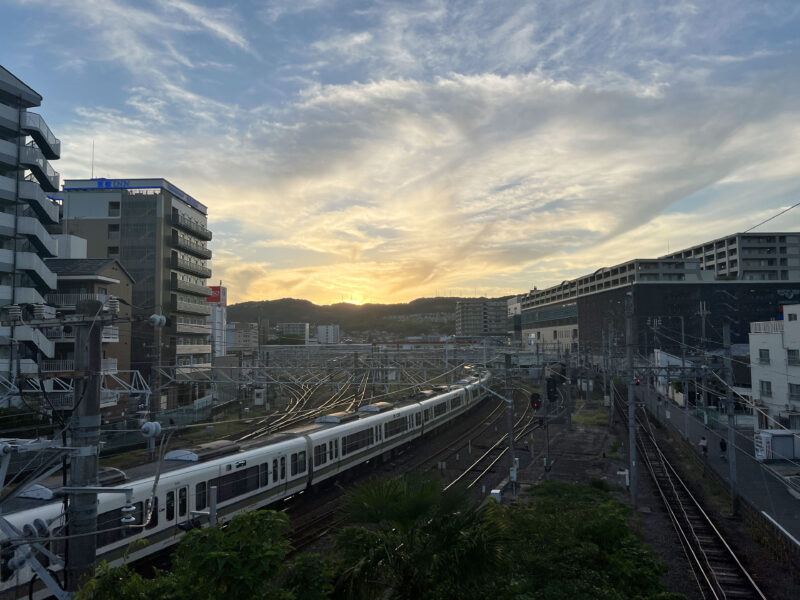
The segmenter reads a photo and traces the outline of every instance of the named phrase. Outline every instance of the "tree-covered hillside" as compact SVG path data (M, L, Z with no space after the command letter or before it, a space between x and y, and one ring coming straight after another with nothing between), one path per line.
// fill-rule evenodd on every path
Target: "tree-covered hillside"
M256 322L260 319L268 319L271 325L283 322L308 322L313 325L326 324L339 324L343 331L350 332L377 330L406 335L433 333L445 335L455 333L455 307L459 297L439 297L435 298L420 298L408 303L396 304L372 304L356 305L348 303L340 303L329 305L317 305L305 300L288 298L277 300L239 303L228 307L228 321Z

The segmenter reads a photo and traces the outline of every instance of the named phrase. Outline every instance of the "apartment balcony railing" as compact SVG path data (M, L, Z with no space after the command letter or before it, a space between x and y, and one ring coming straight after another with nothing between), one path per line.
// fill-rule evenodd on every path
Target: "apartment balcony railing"
M35 145L25 145L20 148L19 159L19 164L30 169L44 190L50 192L55 192L59 191L60 174L51 166L40 149Z
M0 176L0 201L14 202L17 192L17 182L19 185L19 199L27 201L38 217L40 221L46 224L54 224L58 222L59 218L59 207L47 197L38 183L34 181L22 180L18 182L13 177Z
M74 359L57 359L55 360L45 360L41 361L41 369L42 373L70 373L75 371L75 363ZM104 358L101 363L101 371L105 373L115 373L118 369L118 363L116 358Z
M29 134L36 142L41 149L44 155L49 159L56 159L60 158L60 141L52 132L42 117L38 114L25 111L22 114L22 130Z
M74 328L67 330L60 328L51 328L46 331L47 338L54 341L63 342L67 342L74 341L76 336ZM101 341L105 343L114 343L119 342L119 328L114 326L107 326L103 328L101 336Z
M172 268L180 270L200 277L207 278L211 276L211 270L206 267L189 261L174 255L172 257Z
M177 323L175 326L175 334L186 334L209 335L211 334L211 326L209 325L192 324L182 323Z
M211 354L211 344L177 344L175 348L176 348L176 354Z
M203 259L210 259L212 256L212 252L202 244L186 238L182 238L176 234L178 233L173 231L172 244L173 246L186 252Z
M78 302L85 301L97 301L105 303L108 298L108 294L90 293L51 293L46 295L47 303L63 310L74 310Z
M173 214L173 225L182 229L206 241L210 241L212 238L212 232L208 230L205 226L190 219L178 213L177 218Z
M766 321L764 322L750 322L750 333L783 333L783 321Z
M177 312L181 312L202 315L211 315L211 307L205 304L199 304L182 301L175 301L174 306L174 310Z
M211 289L208 287L188 282L178 279L174 279L171 286L173 290L181 291L205 297L211 296Z

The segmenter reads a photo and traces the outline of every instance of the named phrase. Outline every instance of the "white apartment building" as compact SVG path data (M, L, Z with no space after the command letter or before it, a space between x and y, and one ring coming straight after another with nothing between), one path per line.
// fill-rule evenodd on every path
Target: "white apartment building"
M337 324L333 324L329 325L323 325L317 326L316 333L317 340L319 344L338 344L340 339L340 326Z
M758 414L757 429L774 429L781 425L794 430L800 430L800 319L800 304L784 306L784 320L778 321L754 322L750 324L750 357L752 388L752 395Z
M1 318L6 324L0 327L0 377L12 380L21 375L34 375L38 373L42 358L53 358L55 350L54 342L46 337L44 333L25 324L28 319L35 317L53 317L56 310L46 304L46 296L56 291L57 278L42 259L58 256L58 242L48 233L46 226L59 223L59 207L46 195L59 190L60 177L49 162L60 158L60 143L40 115L27 110L40 105L43 97L5 69L0 66L0 306L5 307Z
M516 315L521 314L522 308L521 300L521 296L517 295L507 300L507 316L510 318Z
M253 353L258 349L259 331L258 323L230 322L227 325L227 338L226 343L228 352L238 352Z

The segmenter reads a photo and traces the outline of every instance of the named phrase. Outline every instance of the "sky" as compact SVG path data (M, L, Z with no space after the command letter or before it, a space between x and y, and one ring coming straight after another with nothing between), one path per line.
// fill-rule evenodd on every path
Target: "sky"
M232 302L293 297L317 302L399 302L434 295L489 296L524 293L634 258L652 257L749 228L800 201L800 1L509 1L165 0L0 0L0 63L45 97L40 112L62 142L62 158L53 164L65 179L90 177L93 141L95 178L165 177L209 207L213 281L223 280ZM800 207L755 230L799 230Z

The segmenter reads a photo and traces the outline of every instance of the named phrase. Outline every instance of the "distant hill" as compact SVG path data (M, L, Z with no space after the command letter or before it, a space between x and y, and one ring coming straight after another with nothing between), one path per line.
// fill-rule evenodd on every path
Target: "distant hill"
M409 335L432 334L451 335L455 333L455 312L456 302L463 299L458 297L418 298L408 303L394 304L372 304L356 305L348 303L338 303L330 305L318 305L306 300L288 298L276 300L239 303L228 307L228 321L256 322L260 319L269 319L271 326L281 322L308 322L313 326L324 324L339 324L343 332L384 331L399 335Z

